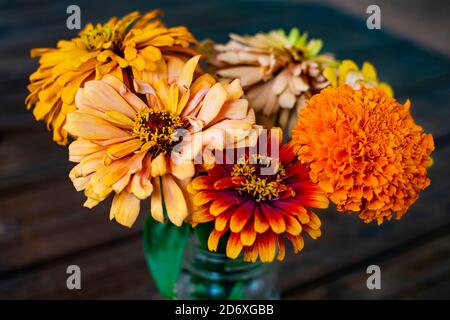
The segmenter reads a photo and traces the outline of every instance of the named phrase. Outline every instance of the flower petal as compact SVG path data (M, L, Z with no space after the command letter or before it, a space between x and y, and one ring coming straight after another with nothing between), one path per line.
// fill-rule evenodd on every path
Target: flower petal
M254 245L249 247L245 247L243 248L244 254L244 261L249 262L255 263L258 257L258 249L259 249L257 244Z
M193 225L195 224L195 225L199 223L204 223L209 222L215 220L215 217L209 214L209 212L208 208L203 208L193 211L190 217L190 220Z
M303 249L304 245L304 241L303 237L299 235L297 236L293 236L289 234L286 234L287 239L291 242L294 248L294 252L297 253L299 252Z
M118 223L128 227L131 227L137 219L140 209L140 200L130 193L123 190L121 193L114 196L110 212L110 217L111 221L114 218Z
M269 228L269 224L266 219L264 214L261 212L261 208L259 207L257 207L255 211L255 217L254 224L254 228L257 233L263 233Z
M160 153L156 158L152 159L151 164L151 175L154 179L156 177L165 175L167 172L167 166L166 159L163 153Z
M239 204L242 202L242 199L237 196L231 192L227 193L220 193L220 197L215 199L212 203L209 209L211 214L215 216L217 216L229 208ZM236 232L238 231L233 231Z
M209 191L200 191L194 195L193 200L194 205L199 206L205 205L206 204L216 199L217 195L217 193Z
M237 67L233 67L219 70L217 73L219 76L231 79L237 78L240 79L241 84L244 88L250 86L259 82L263 79L264 74L262 70L259 66L241 66Z
M195 177L191 182L192 187L194 190L211 189L212 189L212 185L214 184L214 179L208 176L197 176L199 177Z
M278 235L277 238L278 247L278 251L277 260L281 261L284 260L285 256L285 250L286 252L285 246L285 242L282 236L280 235Z
M214 123L218 121L220 121L224 119L239 120L245 119L247 117L248 109L248 101L245 99L238 99L236 100L231 100L226 102L216 117L212 122Z
M188 210L186 201L184 195L182 191L175 181L171 175L164 175L161 182L162 186L164 201L169 219L172 223L178 226L181 226L183 222L188 215Z
M262 234L258 235L258 242L259 256L262 262L266 263L271 262L274 260L276 252L276 248L275 235L271 232L269 231Z
M295 236L300 234L302 231L302 227L298 220L293 216L289 214L285 214L284 217L284 218L286 225L286 232L291 234Z
M108 122L99 118L85 113L77 112L73 112L67 115L67 122L65 128L71 135L89 140L107 139L116 138L124 138L130 135L129 133L114 126Z
M282 200L274 202L274 206L288 214L292 214L297 216L302 224L306 224L309 222L310 218L308 214L307 215L307 210L300 204L297 203L297 198L293 198L286 200Z
M94 143L89 140L78 138L78 139L72 142L69 146L69 160L73 162L80 162L84 157L99 151L105 149L105 147Z
M181 180L187 179L193 177L195 173L195 169L194 164L192 160L176 160L174 161L173 157L171 157L170 161L170 170L173 175L177 178Z
M201 56L199 55L192 57L191 59L187 61L182 70L177 82L179 89L182 92L186 91L191 85L195 69Z
M241 241L244 246L252 246L254 243L256 239L257 234L254 228L254 223L252 219L250 219L244 227L240 234L240 237Z
M240 234L238 233L234 233L232 232L229 236L226 247L226 256L232 259L236 259L239 255L241 252L243 248L243 246L240 240Z
M222 213L216 217L215 217L212 215L210 216L214 217L215 221L215 229L218 231L222 231L229 228L229 222L231 217L234 212L232 209Z
M203 101L203 105L200 110L197 118L204 121L206 125L212 121L217 115L221 109L227 98L227 92L220 83L216 83L208 92L205 97Z
M134 174L131 180L130 186L130 190L135 196L141 200L148 198L151 194L153 190L153 186L150 179L150 161L147 157L143 162L143 166L141 170Z
M100 80L93 80L85 83L84 87L84 91L87 95L89 99L93 104L104 107L111 111L117 111L131 118L135 116L136 112L123 98L116 90L108 84Z
M151 204L150 209L152 217L157 221L164 223L165 221L163 207L163 203L161 191L160 177L159 177L152 179L152 184L154 187L153 191L151 194Z
M133 139L124 142L112 145L107 149L106 155L112 160L116 160L124 157L131 154L136 151L140 149L142 145L142 142L138 139Z
M267 205L261 205L261 210L265 216L270 226L273 231L274 232L278 234L285 232L286 228L285 222L282 214L277 208Z
M233 100L241 98L244 94L244 92L241 86L240 81L239 79L234 79L231 83L226 86L227 96L228 94L228 100Z
M216 252L219 242L220 239L227 230L227 229L222 230L224 231L218 231L214 229L210 234L209 238L208 239L208 249L211 251Z
M233 232L241 232L243 228L252 215L255 210L254 204L250 201L246 201L241 205L234 208L234 213L231 218L230 225L230 230Z

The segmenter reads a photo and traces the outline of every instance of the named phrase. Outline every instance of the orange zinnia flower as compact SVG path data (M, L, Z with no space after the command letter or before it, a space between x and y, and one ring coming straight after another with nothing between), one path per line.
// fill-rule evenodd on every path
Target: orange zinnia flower
M346 84L339 87L325 89L310 100L306 108L301 111L300 118L293 132L292 142L299 156L300 161L309 166L312 181L317 182L335 204L340 212L358 212L361 219L368 223L375 219L379 225L386 219L391 219L393 214L399 219L417 199L420 191L431 183L426 174L431 161L430 155L434 148L433 138L431 134L425 134L422 128L415 123L410 113L410 101L402 105L378 88L363 88L356 90Z
M285 255L285 238L291 242L296 253L303 249L303 230L315 239L321 235L320 227L321 223L318 216L305 207L318 208L327 208L328 200L317 185L310 181L306 167L298 162L291 147L284 145L280 151L279 159L261 155L251 154L247 151L241 159L234 164L217 164L207 171L207 175L194 178L188 188L193 195L193 203L198 207L190 218L194 226L200 223L214 222L214 228L209 236L208 243L209 250L216 251L221 237L227 236L226 254L229 258L236 259L243 250L244 260L254 262L259 258L263 262L272 262L277 254L277 260L283 260ZM263 175L261 170L274 164L274 168L271 175Z
M94 25L90 23L73 39L59 41L56 48L36 48L31 51L31 57L40 57L38 70L30 75L29 94L25 102L28 109L33 109L33 114L36 120L44 120L47 125L53 132L53 140L59 144L65 145L68 141L68 136L64 126L67 114L76 110L74 99L78 88L83 87L84 83L90 80L100 79L107 74L111 74L126 82L129 78L124 69L129 68L133 74L134 78L147 81L167 76L167 64L179 64L187 60L197 53L190 45L197 42L185 27L166 27L157 17L161 11L154 10L142 15L138 12L133 12L120 19L113 17L107 23Z
M137 92L147 94L147 104L134 94L118 79L108 74L101 80L88 81L83 89L79 89L75 99L77 110L68 115L65 129L71 134L79 138L69 145L70 160L79 163L70 171L70 176L77 190L84 190L87 197L86 206L91 208L108 197L110 193L115 192L109 217L126 226L131 226L139 215L140 201L151 196L151 213L154 219L164 222L163 204L167 212L170 221L180 226L188 213L189 204L184 192L184 188L194 174L194 159L206 144L214 142L212 148L221 148L228 133L224 130L230 127L249 131L254 123L254 114L245 99L238 99L244 94L238 80L228 84L216 83L209 74L205 74L193 81L193 75L200 56L196 56L184 64L170 65L168 79L160 80L150 84L136 81ZM173 148L181 144L180 152L173 157ZM203 144L192 144L198 137ZM185 135L179 135L181 129L185 130Z

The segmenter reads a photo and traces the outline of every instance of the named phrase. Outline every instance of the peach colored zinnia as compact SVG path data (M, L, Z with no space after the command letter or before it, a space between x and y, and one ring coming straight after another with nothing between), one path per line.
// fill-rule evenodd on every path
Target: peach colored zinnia
M244 94L238 80L228 84L217 83L206 73L193 81L193 75L200 56L196 56L184 64L171 65L169 71L170 77L150 84L137 81L136 90L147 95L147 104L134 94L118 79L108 74L101 80L88 81L83 89L79 89L75 99L77 110L68 115L65 129L71 134L79 138L69 145L70 160L78 163L69 174L78 192L83 189L87 199L85 206L91 208L114 193L110 214L110 218L126 226L132 226L140 212L140 201L151 197L151 215L158 221L164 222L164 204L170 221L178 226L182 224L189 211L189 200L185 193L185 186L194 174L194 158L202 151L202 147L213 142L213 147L221 148L224 144L225 130L231 127L248 131L254 123L254 115L245 99L238 99ZM178 157L172 157L172 151L179 142L182 146ZM204 143L193 147L192 142L198 138ZM179 136L180 129L185 130L185 135Z
M425 188L431 183L426 174L431 162L430 154L434 149L433 135L424 133L423 128L416 124L410 113L410 101L402 105L378 88L362 88L358 90L346 85L335 88L327 88L312 98L301 112L299 121L293 131L293 143L301 162L309 166L311 179L324 190L340 212L358 212L360 218L367 223L376 220L379 225L386 219L390 220L394 214L399 220L419 196L419 191Z

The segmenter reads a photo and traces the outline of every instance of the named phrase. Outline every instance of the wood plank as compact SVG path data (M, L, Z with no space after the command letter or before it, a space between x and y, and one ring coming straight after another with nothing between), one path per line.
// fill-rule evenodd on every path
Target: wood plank
M0 299L151 299L160 298L148 273L143 256L143 251L140 234L130 237L129 241L117 243L113 242L107 245L53 261L42 267L35 268L24 274L13 274L6 277L0 277ZM68 290L66 286L67 275L66 270L69 265L78 265L81 270L81 282L82 290Z
M110 199L91 210L83 207L84 197L82 193L77 193L66 177L53 177L46 182L42 181L39 185L21 189L3 196L0 201L1 212L0 217L0 274L23 268L30 265L37 264L71 253L136 234L141 230L144 216L148 212L144 208L149 206L148 201L142 203L142 214L131 230L109 220Z
M414 94L410 97L404 96L398 99L402 102L409 98L411 101L411 112L417 123L423 127L425 131L433 134L435 138L444 136L450 132L450 83L449 86L444 89L432 90L426 93Z
M401 298L408 299L433 299L437 300L448 299L450 296L450 273L442 274L441 278L437 278L422 284L421 286L410 291L405 293Z
M118 238L124 237L130 233L136 233L141 227L141 219L131 231L113 222L109 222L109 201L91 210L81 207L84 200L83 194L75 191L68 177L68 171L75 165L67 160L67 150L54 144L51 140L50 133L45 130L41 123L35 130L16 132L6 135L0 143L0 205L1 209L0 214L0 273L21 268L27 265L46 260Z
M311 285L304 288L300 287L297 292L291 292L286 298L295 299L397 299L406 298L441 299L449 296L450 290L448 286L450 273L450 224L439 233L430 234L430 239L419 239L409 244L400 251L390 249L394 252L369 259L363 263L354 266L352 271L346 274L337 276L333 279L328 279L316 285ZM381 272L381 290L369 290L366 285L367 277L366 268L371 264L379 265Z
M2 140L0 142L0 190L4 191L35 181L45 181L45 177L56 174L67 175L70 169L73 165L68 160L68 153L67 149L56 145L52 140L51 133L47 131L43 123L34 123L28 130L20 131L10 131L1 133Z

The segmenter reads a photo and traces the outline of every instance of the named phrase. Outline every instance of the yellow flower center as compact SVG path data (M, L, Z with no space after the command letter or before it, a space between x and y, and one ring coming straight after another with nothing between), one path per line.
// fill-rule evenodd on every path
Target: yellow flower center
M107 23L103 25L97 24L95 28L88 28L84 30L80 33L80 37L89 51L103 50L106 49L114 50L118 49L118 47L122 39L122 34L114 27Z
M133 136L137 137L144 142L151 154L155 156L162 152L168 153L174 145L179 141L181 137L178 129L184 128L185 124L179 116L170 114L171 113L165 111L145 110L138 113L135 118L132 132Z
M274 174L262 176L261 169L264 168L270 168L272 163L273 159L269 157L260 155L253 155L253 160L250 164L250 161L242 158L238 163L234 165L231 171L231 176L236 177L241 177L245 178L241 184L241 187L237 189L239 194L248 196L258 202L275 199L279 197L281 193L291 189L291 188L282 183L283 179L286 175L285 170L281 164L274 170Z

